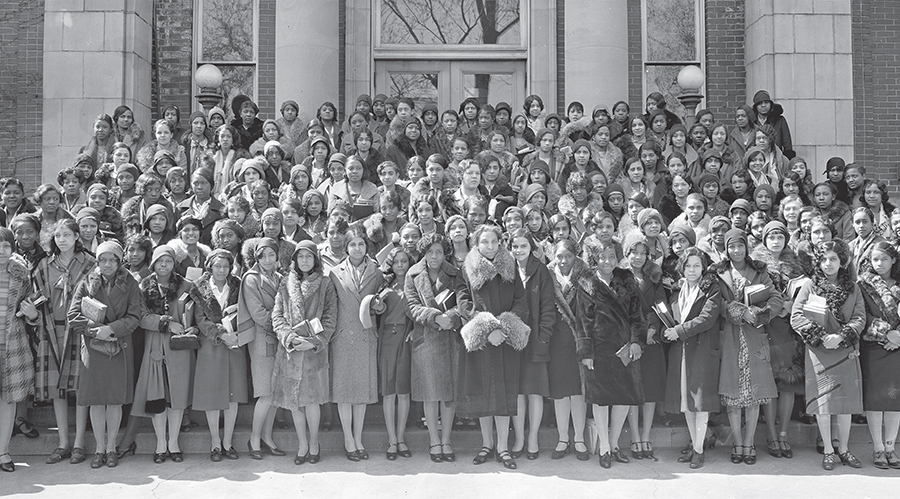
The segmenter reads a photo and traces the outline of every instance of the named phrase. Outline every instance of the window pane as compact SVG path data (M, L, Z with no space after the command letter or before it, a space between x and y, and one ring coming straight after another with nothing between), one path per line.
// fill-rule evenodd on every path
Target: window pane
M646 2L647 10L647 53L646 57L648 61L697 61L696 40L696 20L695 16L696 0L653 0Z
M463 80L464 90L464 98L475 97L480 104L490 103L495 104L499 102L506 102L514 105L513 100L513 75L509 74L464 74Z
M683 66L658 66L648 65L645 69L645 75L647 87L647 95L654 92L660 92L665 98L667 104L665 108L683 119L686 113L684 107L677 97L682 91L677 82L677 76Z
M253 34L254 6L254 0L203 0L201 21L202 27L202 52L199 57L203 61L254 61L254 38Z
M519 0L381 0L381 42L386 44L463 45L521 45L520 7Z
M231 102L234 97L241 94L248 96L255 100L254 76L255 66L218 66L223 74L223 83L222 87L226 100L224 109L227 115L227 121L230 122L234 117L231 108ZM243 144L244 149L250 144Z
M429 103L438 104L438 73L424 74L390 72L390 96L397 98L404 97L410 97L415 103L417 109L422 109L424 105Z

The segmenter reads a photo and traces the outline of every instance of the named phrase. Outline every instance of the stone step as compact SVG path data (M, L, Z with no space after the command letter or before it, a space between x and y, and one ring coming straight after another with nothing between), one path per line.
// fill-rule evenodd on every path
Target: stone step
M11 441L10 453L17 456L38 455L48 455L58 444L55 427L38 425L40 436L32 440L18 434ZM181 434L179 441L181 450L186 453L205 454L209 452L210 440L208 429L201 413L194 413L195 420L200 424L189 432ZM689 441L689 434L685 426L657 426L652 429L650 439L655 448L682 447ZM387 447L388 437L383 422L370 423L368 415L377 412L370 409L367 413L363 442L371 454L382 454ZM792 421L789 428L789 441L795 446L814 447L817 434L817 427ZM452 439L454 449L473 453L483 445L479 430L455 430ZM342 453L343 439L339 423L336 418L334 427L329 432L319 432L322 451L329 453ZM137 453L150 455L155 451L155 436L149 419L143 419L137 438ZM405 439L414 453L427 453L429 438L427 430L411 426L407 431ZM295 452L299 444L293 428L285 429L275 428L274 437L277 445L288 453ZM238 424L235 430L234 446L242 455L246 455L250 431L249 424ZM558 434L556 429L542 427L539 432L539 442L542 450L547 452L556 445ZM851 441L854 445L872 443L866 425L852 425ZM717 447L730 447L730 428L726 425L713 427L718 440ZM766 430L764 424L760 424L757 431L756 443L759 455L765 454ZM620 445L626 450L632 440L627 423L620 439ZM90 454L94 449L94 438L89 430L85 442ZM70 427L70 439L73 435L74 429Z

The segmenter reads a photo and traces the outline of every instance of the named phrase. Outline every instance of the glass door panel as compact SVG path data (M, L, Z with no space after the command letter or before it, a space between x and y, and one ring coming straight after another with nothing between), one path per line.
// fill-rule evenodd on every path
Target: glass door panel
M451 65L451 73L453 77L451 84L456 102L461 102L467 98L474 97L482 104L488 103L494 106L500 102L508 102L514 110L521 108L525 95L525 61L453 61Z
M377 61L376 67L375 94L382 93L390 97L408 97L413 99L417 109L421 109L425 104L434 103L441 109L449 102L449 89L450 85L449 72L450 66L448 62L426 61Z

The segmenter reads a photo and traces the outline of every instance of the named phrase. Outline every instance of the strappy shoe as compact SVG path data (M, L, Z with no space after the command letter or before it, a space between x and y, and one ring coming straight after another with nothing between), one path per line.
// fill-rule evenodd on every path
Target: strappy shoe
M829 471L833 471L835 467L835 463L837 459L836 453L824 453L823 458L822 465L824 470Z
M779 434L778 443L783 457L789 459L793 457L793 453L791 445L788 442L786 438L787 434L783 433Z
M347 450L345 447L345 455L348 460L354 462L359 462L361 459L359 455L357 450Z
M563 444L566 446L561 450L555 449L551 452L551 456L550 456L552 460L558 460L564 458L568 454L570 449L570 445L568 441L559 441L557 447L561 444Z
M643 459L642 448L643 441L631 442L631 455L633 459L639 460Z
M744 446L740 446L733 443L731 457L731 462L734 464L741 464L743 461L743 452ZM741 448L741 452L737 451Z
M841 461L844 466L849 466L849 467L857 469L862 467L862 464L858 458L856 458L849 450L839 455Z
M629 458L622 452L620 448L616 447L611 453L616 462L621 463L630 463Z
M688 453L684 454L677 458L677 461L681 463L690 463L692 460L695 453L695 452L692 447L691 449Z
M773 457L777 458L781 458L783 454L778 440L767 440L767 449L769 454Z
M491 447L482 447L478 453L473 460L473 465L480 465L485 463L489 459L493 458L494 454L494 449Z
M642 443L642 450L641 454L643 459L650 459L654 461L659 460L655 457L653 448L651 442L646 441Z
M23 417L18 417L14 423L13 432L13 436L17 434L22 434L26 437L30 439L38 438L40 435L39 433L32 423Z
M599 463L602 468L607 469L611 468L612 462L611 452L607 452L599 455Z
M893 450L885 451L887 461L890 468L895 469L900 469L900 456Z
M743 457L743 462L748 465L755 465L757 461L757 458L755 444L748 447L744 447L744 449L747 449L747 453Z
M412 456L411 452L409 448L405 442L402 441L397 443L398 449L398 456L405 458L409 458Z
M873 454L873 462L874 466L878 469L890 469L890 467L887 460L886 455L884 451L875 451Z
M386 451L386 456L387 460L391 461L395 461L397 459L398 455L397 449L398 445L398 444L393 443L389 443L389 445ZM394 451L392 453L391 450L393 447Z
M586 446L583 441L574 441L574 450L576 457L579 461L587 461L590 459L590 455ZM583 452L578 450L578 446L580 443L584 448Z
M444 462L455 462L456 457L454 453L450 444L441 444L441 448L442 452L441 456ZM443 452L445 447L450 449L450 452Z
M0 471L7 472L15 472L15 465L9 453L4 453L0 454L0 458L6 457L10 459L10 461L0 463Z
M96 453L89 466L93 469L97 469L101 468L105 463L106 465L107 455L104 453Z
M429 453L431 461L435 463L439 463L443 462L441 451L441 444L434 444L429 446ZM431 450L435 448L438 448L438 453L432 453Z
M315 464L319 463L321 458L320 453L320 447L319 450L318 449L316 453L311 453L311 446L308 451L308 455L307 462L310 464Z
M516 462L509 451L502 451L497 454L497 461L503 464L504 468L514 470L518 468Z
M72 453L71 449L67 448L60 448L55 449L46 460L46 464L56 464L60 462L64 459L68 459L71 458Z
M80 464L86 460L86 453L84 448L80 447L74 447L72 451L70 461L69 459L70 464Z
M702 453L698 453L694 452L692 456L689 467L692 469L698 469L704 466L705 459L705 453L701 452Z

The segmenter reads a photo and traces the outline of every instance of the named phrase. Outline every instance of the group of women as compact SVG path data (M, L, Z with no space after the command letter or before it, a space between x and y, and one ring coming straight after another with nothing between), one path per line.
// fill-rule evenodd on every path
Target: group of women
M876 468L900 468L894 446L900 418L895 392L900 379L900 256L896 247L900 216L889 203L884 184L866 177L865 167L833 157L825 166L826 181L813 185L811 166L794 154L780 106L760 91L751 106L739 106L729 127L704 109L687 129L658 93L648 97L646 114L632 114L624 101L585 116L583 104L571 103L565 117L545 112L540 96L528 96L519 115L506 102L492 106L467 98L456 112L393 97L361 95L348 119L340 121L335 105L325 102L310 123L299 122L297 102L285 101L279 120L259 120L257 105L243 95L232 99L230 124L223 109L192 113L184 130L176 107L166 107L147 138L125 105L96 119L93 137L71 166L27 197L25 186L14 177L0 180L0 309L0 460L0 470L13 471L8 440L14 429L31 434L20 406L28 399L53 405L59 441L46 463L87 461L85 434L89 417L96 442L91 468L112 467L137 448L134 439L141 418L150 418L157 439L153 462L183 461L178 439L190 410L204 412L210 430L210 460L239 459L233 435L239 404L254 404L247 456L285 455L272 437L279 407L290 411L300 444L293 461L299 465L321 461L320 429L330 427L334 403L341 425L346 459L369 460L363 433L367 407L381 400L388 437L387 460L411 457L405 437L412 402L421 403L433 462L453 462L452 430L476 420L483 439L473 464L496 460L508 469L541 456L537 432L543 420L555 419L559 438L549 458L588 460L594 434L601 467L655 457L650 433L657 412L683 414L692 439L678 460L698 469L705 463L710 414L724 412L733 432L732 463L755 465L757 419L764 408L769 455L792 458L787 428L798 393L820 428L824 469L862 464L848 449L851 415L867 414ZM76 402L74 440L69 436L68 401ZM632 440L626 451L618 443L627 419ZM553 416L544 416L544 400L553 400Z

